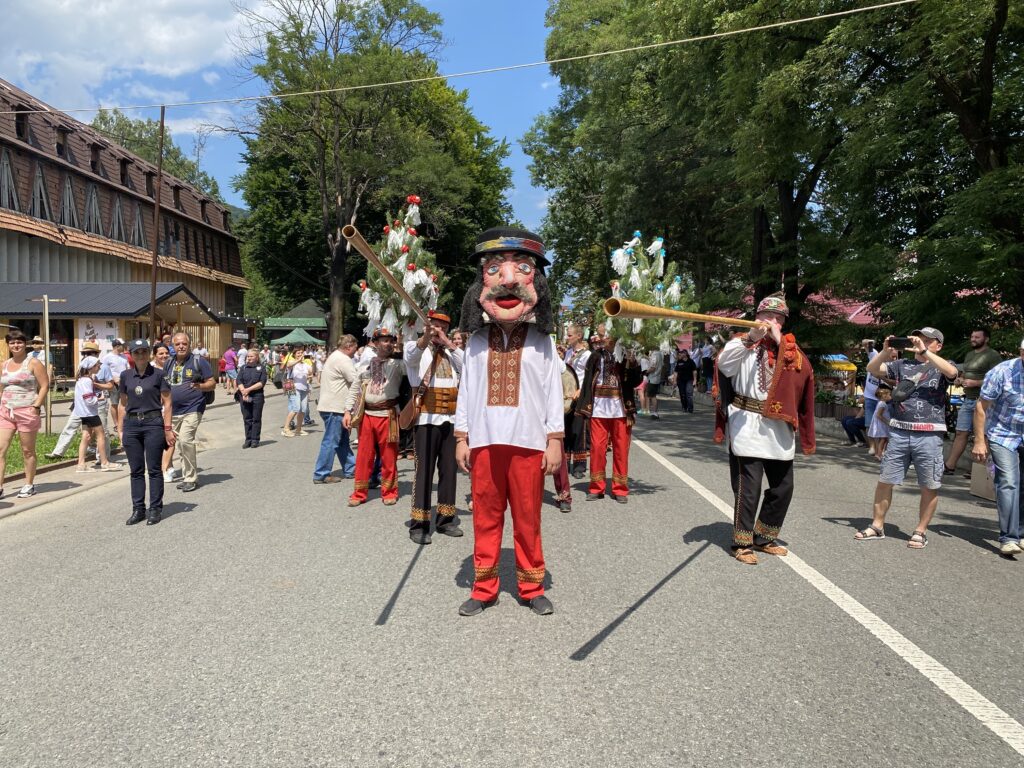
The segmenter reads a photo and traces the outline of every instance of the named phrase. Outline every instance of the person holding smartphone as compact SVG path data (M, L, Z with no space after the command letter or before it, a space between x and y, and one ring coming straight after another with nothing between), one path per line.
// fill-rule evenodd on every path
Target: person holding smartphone
M892 379L897 382L890 405L889 442L880 464L880 474L874 497L872 524L854 534L857 541L871 541L885 539L884 520L891 503L893 486L902 483L910 464L914 465L920 490L919 521L908 543L910 549L923 549L928 543L926 530L935 512L944 469L943 444L946 430L945 413L949 386L960 373L955 365L939 356L944 340L943 334L932 326L915 330L907 337L888 336L883 344L882 352L869 362L866 370L873 376ZM900 359L890 362L890 350L906 344L914 352L913 359Z

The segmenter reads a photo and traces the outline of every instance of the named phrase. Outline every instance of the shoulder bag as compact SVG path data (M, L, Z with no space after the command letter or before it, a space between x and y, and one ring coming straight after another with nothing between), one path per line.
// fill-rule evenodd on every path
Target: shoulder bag
M415 426L422 409L422 400L431 382L442 354L432 352L432 361L427 376L423 378L410 399L402 409L399 415L399 427L404 430Z

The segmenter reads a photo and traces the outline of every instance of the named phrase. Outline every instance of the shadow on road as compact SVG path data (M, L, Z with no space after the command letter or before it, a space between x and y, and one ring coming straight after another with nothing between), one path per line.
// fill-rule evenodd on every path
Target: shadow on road
M733 529L729 523L723 522L716 522L695 527L684 534L683 541L688 544L699 542L705 542L719 546L732 556L731 550Z
M394 591L375 622L375 625L382 626L386 624L410 575L425 547L423 546L417 546L404 573Z
M638 600L592 638L570 655L570 660L577 661L585 661L589 655L601 645L611 634L635 612L673 578L702 553L712 545L712 540L705 540L702 545L671 571ZM700 527L710 529L717 525L729 528L727 524L721 523ZM715 536L720 538L720 533L714 532Z
M213 485L233 479L233 475L225 474L206 474L204 473L199 475L199 482L200 486Z
M199 504L188 502L172 502L163 506L162 518L165 520L178 514L190 512L196 509Z

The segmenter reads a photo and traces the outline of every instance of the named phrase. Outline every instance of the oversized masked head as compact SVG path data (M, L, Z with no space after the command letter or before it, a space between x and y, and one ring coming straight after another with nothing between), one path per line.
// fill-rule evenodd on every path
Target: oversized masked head
M537 236L525 230L507 227L486 230L479 238L474 256L480 262L478 278L469 289L463 303L462 324L468 332L475 332L486 320L503 325L533 322L545 333L551 333L553 328L550 296L543 268L549 264L544 254L544 246Z

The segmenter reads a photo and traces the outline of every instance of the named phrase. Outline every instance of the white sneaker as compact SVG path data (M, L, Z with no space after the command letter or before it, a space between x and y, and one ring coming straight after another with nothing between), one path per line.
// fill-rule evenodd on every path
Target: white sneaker
M1007 541L1000 546L1000 552L1004 555L1009 555L1020 554L1022 550L1018 543Z
M163 473L165 482L173 482L175 478L175 469L168 469Z
M34 495L36 492L35 488L33 484L24 484L20 490L16 498L28 498ZM1018 552L1020 551L1018 547Z

